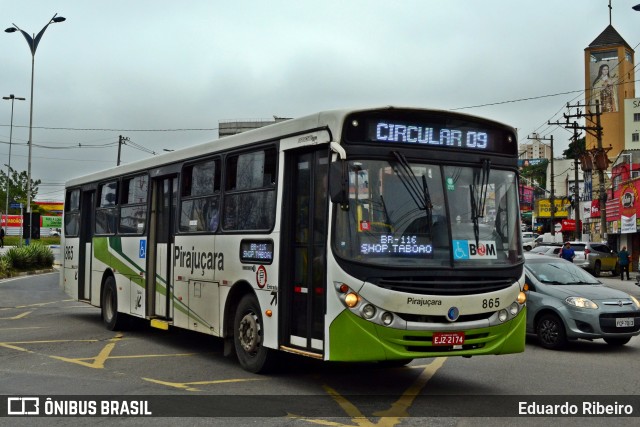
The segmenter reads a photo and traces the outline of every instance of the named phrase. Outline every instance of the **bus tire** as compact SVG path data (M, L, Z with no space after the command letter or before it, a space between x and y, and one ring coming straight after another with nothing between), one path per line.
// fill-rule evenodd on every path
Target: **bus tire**
M268 371L272 367L275 357L274 350L264 347L264 326L259 304L254 294L246 294L241 299L236 310L234 320L234 343L236 354L241 366L246 370L253 373L263 373Z
M108 330L121 330L125 328L126 320L126 314L118 312L118 300L117 289L115 279L113 276L108 276L105 281L102 294L101 303L101 314L103 322Z

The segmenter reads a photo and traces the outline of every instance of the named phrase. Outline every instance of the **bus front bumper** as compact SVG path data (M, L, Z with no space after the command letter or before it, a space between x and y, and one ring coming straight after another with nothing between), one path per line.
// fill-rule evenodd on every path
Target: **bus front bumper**
M468 356L494 354L506 354L523 352L525 347L526 315L526 306L516 317L500 325L489 327L465 330L461 324L461 330L465 334L464 344L457 346L434 346L432 342L434 331L419 331L395 329L374 324L355 315L348 310L343 311L332 323L329 329L329 340L330 344L329 361L375 361L423 358L445 356Z

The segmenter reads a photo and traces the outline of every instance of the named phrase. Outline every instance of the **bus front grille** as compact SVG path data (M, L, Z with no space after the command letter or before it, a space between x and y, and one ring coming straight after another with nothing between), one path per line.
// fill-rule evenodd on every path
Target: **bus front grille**
M372 282L383 288L399 292L430 295L438 295L442 296L453 295L463 295L478 294L497 291L508 288L518 279L516 278L503 278L495 279L471 277L467 277L463 279L456 278L432 277L404 277L399 279L389 278L379 279L378 281L372 280Z

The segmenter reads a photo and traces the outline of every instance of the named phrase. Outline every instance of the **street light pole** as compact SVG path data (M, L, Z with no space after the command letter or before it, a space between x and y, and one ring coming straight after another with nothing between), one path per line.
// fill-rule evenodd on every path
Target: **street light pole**
M8 216L9 200L10 182L9 178L11 167L12 136L12 130L14 107L14 100L25 100L25 98L20 97L16 97L12 94L2 98L6 100L11 100L11 108L10 133L9 147L6 182L6 194L5 217L5 235L8 235Z
M32 148L33 109L34 68L35 64L35 56L36 50L48 26L52 23L58 23L67 20L63 17L58 17L56 13L44 27L40 31L37 35L31 36L20 28L14 22L12 27L5 29L5 32L10 33L20 31L29 45L32 56L31 79L30 110L29 132L28 145L28 166L27 189L27 204L28 226L26 244L28 245L30 241L32 229L31 196L31 170Z

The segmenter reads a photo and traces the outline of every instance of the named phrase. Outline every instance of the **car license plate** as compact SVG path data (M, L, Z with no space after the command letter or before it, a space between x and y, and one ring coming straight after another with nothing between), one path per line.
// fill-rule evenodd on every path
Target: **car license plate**
M433 335L432 342L434 346L446 346L453 345L455 346L464 344L465 337L464 332L435 332Z
M634 325L634 318L616 318L616 327L633 327Z

